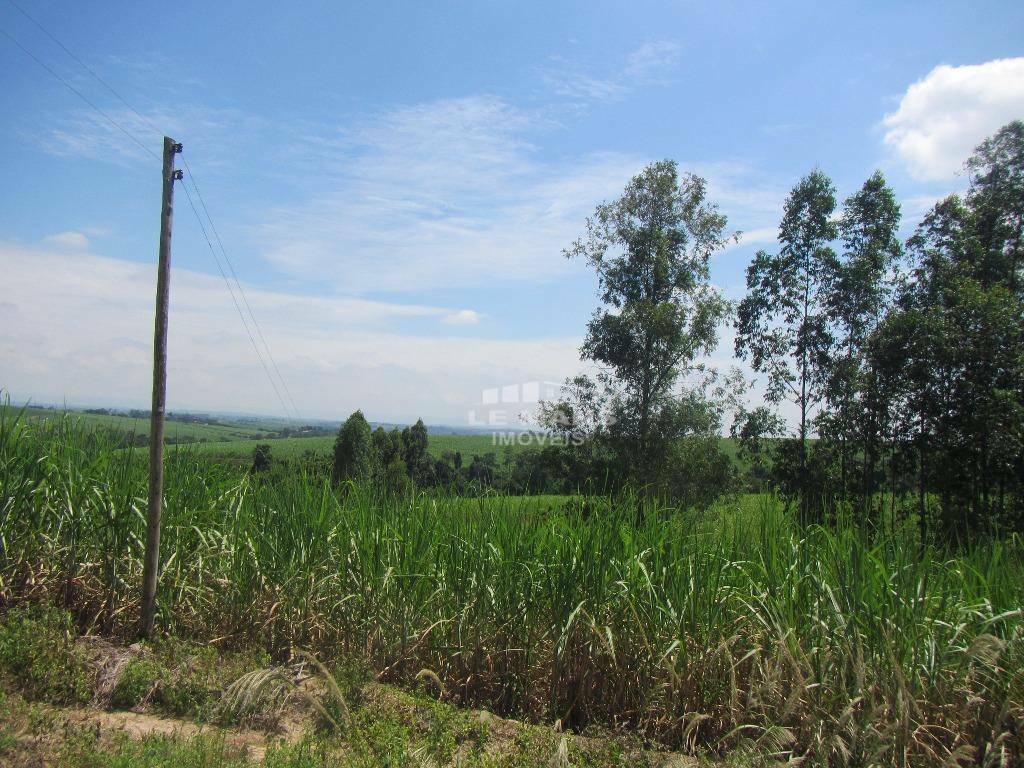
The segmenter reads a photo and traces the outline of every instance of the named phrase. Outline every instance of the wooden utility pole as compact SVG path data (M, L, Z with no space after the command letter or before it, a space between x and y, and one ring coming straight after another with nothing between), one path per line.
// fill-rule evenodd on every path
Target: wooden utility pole
M145 553L141 602L140 636L149 638L154 627L156 605L155 601L159 564L160 528L163 493L163 443L166 396L166 369L172 224L174 181L182 177L182 172L174 169L174 155L182 151L182 145L164 136L162 174L163 184L155 317L153 383L150 433L149 440L149 483Z

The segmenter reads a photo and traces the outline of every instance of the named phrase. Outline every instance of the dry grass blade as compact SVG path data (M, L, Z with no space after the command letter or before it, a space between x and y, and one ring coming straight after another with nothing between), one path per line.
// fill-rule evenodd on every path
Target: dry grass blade
M232 683L224 692L217 706L217 714L219 721L227 723L238 723L277 717L285 710L294 697L296 689L293 682L294 676L289 668L279 667L273 667L265 669L258 669L244 675Z

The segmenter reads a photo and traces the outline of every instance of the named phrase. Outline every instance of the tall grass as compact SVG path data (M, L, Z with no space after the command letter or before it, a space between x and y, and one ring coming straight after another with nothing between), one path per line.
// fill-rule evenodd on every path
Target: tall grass
M412 684L423 669L433 670L449 696L461 702L575 727L591 724L630 727L676 747L720 752L747 744L763 753L805 757L809 764L888 765L1021 764L1024 550L1017 540L994 541L954 556L918 542L912 524L883 534L846 522L803 530L770 497L742 497L701 516L675 509L655 510L637 524L634 503L610 504L601 513L585 514L581 505L542 508L526 498L380 497L365 488L333 489L320 478L301 476L264 483L180 449L168 459L159 596L160 625L178 635L233 644L259 643L275 654L308 647L322 658L359 656L388 681ZM141 567L145 473L141 454L118 450L69 421L28 426L13 410L0 407L0 587L5 601L42 597L66 601L85 624L128 635L133 629Z

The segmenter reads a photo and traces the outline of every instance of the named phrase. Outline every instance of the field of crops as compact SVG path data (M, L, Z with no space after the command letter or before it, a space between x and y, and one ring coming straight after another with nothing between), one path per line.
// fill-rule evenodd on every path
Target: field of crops
M292 437L254 441L250 439L234 440L227 442L204 443L194 446L194 450L207 455L229 458L249 458L258 442L270 445L273 458L285 459L298 458L309 452L324 456L331 454L335 439L332 435L313 437ZM482 455L494 452L498 458L502 458L507 450L514 452L523 449L517 444L507 448L498 442L489 434L430 434L427 451L433 456L439 457L446 452L460 452L467 461L474 455Z
M635 502L541 497L462 499L428 495L389 497L353 485L338 488L302 477L268 483L194 454L180 453L168 459L159 608L161 630L238 647L260 645L278 657L299 646L327 658L358 657L388 682L411 685L422 669L432 670L452 700L564 726L629 728L675 747L723 752L744 744L769 753L808 756L813 764L936 764L954 755L1015 759L1024 689L1024 553L1017 541L996 542L956 555L918 544L912 521L881 532L845 524L801 529L773 498L736 497L701 517L679 509L647 509L639 520ZM0 582L4 601L49 597L69 604L84 625L131 637L141 575L145 467L97 435L68 425L18 422L5 410L0 419Z
M37 408L27 408L24 416L30 420L56 422L68 417L78 422L85 429L105 429L117 432L141 435L149 435L150 423L148 418L134 418L127 415L86 413L82 411L68 411ZM212 441L228 441L249 440L261 437L267 434L267 430L262 424L206 423L197 423L168 420L165 423L165 435L168 439L177 440Z
M248 460L258 442L270 444L273 458L292 459L301 457L308 452L323 456L330 455L335 436L280 436L280 430L290 425L274 418L254 418L201 423L167 420L165 426L165 434L168 440L190 445L189 449L211 456L236 460ZM149 418L134 418L127 415L90 413L79 411L37 408L25 408L25 417L31 421L58 422L68 417L86 431L100 429L135 435L149 435ZM456 434L437 432L429 435L428 452L437 458L446 452L460 452L467 462L474 455L493 453L501 460L507 453L522 450L524 444L514 442L508 447L488 433Z

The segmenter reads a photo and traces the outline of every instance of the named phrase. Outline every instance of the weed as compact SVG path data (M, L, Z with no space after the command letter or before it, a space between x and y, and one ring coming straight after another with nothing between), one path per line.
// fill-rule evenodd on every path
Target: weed
M67 704L86 702L91 696L91 683L83 654L75 647L73 623L70 614L50 606L29 604L14 607L6 616L0 627L0 666L6 678L28 697Z

